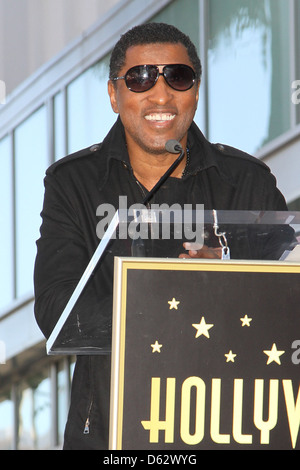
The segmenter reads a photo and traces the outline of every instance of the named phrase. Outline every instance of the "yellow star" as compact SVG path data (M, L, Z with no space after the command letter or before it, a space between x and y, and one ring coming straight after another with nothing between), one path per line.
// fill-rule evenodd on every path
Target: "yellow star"
M242 323L242 327L246 326L250 327L250 323L252 320L252 318L248 318L247 314L246 316L245 314L244 318L240 318L240 319Z
M158 343L157 339L156 342L153 344L151 344L152 349L152 353L156 352L160 353L160 348L161 350L162 345Z
M197 329L197 332L195 337L197 338L202 335L207 336L205 337L210 338L208 331L208 330L214 326L213 324L206 324L204 317L202 317L200 323L198 324L192 324L193 327Z
M178 304L181 302L177 301L176 300L174 297L171 301L168 301L168 302L170 306L169 308L170 310L174 308L175 309L177 310L178 308Z
M236 354L233 354L231 349L228 354L225 354L226 359L227 357L226 361L227 363L229 362L233 362L234 364L235 360Z
M263 352L267 355L269 356L267 363L268 366L271 362L275 362L280 365L281 365L280 356L286 352L277 350L277 347L275 343L273 343L272 348L271 350L264 350Z

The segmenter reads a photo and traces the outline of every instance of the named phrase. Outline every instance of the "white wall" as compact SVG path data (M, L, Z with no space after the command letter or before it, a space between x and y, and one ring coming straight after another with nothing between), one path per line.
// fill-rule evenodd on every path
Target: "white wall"
M120 0L0 0L0 79L6 83L6 93L10 94L14 89L18 85L59 52L73 40L82 34Z

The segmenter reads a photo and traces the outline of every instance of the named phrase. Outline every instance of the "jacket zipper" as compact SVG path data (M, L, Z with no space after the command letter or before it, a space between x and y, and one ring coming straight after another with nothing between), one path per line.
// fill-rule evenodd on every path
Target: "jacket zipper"
M88 415L86 420L85 423L83 434L89 434L90 428L90 415L93 403L93 399L92 399L89 406L88 411Z
M89 405L87 409L87 416L84 427L83 434L87 435L90 431L90 418L93 405L94 396L93 387L94 384L92 372L92 358L90 355L89 360L89 370L90 386L90 390L91 390L89 398L90 398Z

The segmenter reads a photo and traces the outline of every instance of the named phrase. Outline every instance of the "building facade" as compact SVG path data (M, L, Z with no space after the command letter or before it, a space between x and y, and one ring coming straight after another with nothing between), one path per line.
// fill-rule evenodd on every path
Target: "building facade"
M0 449L49 449L61 447L67 412L74 357L47 356L44 339L35 322L33 311L33 271L43 198L43 180L46 167L67 154L101 141L117 118L111 109L107 93L108 64L110 51L122 33L137 24L153 21L173 24L188 34L196 45L203 65L203 74L199 104L195 120L209 140L234 146L257 156L270 166L291 209L297 211L300 207L300 21L300 0L144 0L106 0L88 0L90 7L87 12L85 0L59 1L14 0L0 3L1 44L0 49L0 158L2 166L0 189L1 196L0 329ZM19 20L23 23L25 43L15 45L15 51L11 50L12 24L17 25ZM15 59L8 64L8 59L12 54Z

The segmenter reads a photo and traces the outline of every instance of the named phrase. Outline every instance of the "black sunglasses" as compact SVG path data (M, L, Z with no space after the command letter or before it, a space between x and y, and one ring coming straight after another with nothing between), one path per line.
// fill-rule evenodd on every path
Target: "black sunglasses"
M194 85L196 76L194 71L190 66L183 64L168 64L163 67L162 73L159 70L159 65L138 65L131 68L126 72L125 76L112 78L113 81L124 79L128 89L134 92L139 93L150 90L156 83L160 75L163 76L169 86L177 91L187 91Z

